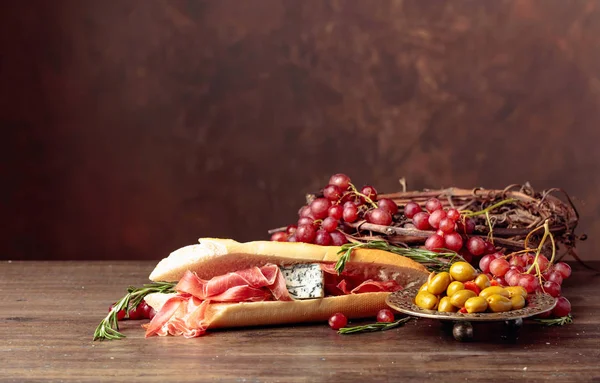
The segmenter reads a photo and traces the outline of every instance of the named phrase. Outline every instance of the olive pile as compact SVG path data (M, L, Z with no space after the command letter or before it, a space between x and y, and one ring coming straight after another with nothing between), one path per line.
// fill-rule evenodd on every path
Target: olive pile
M523 308L526 303L527 291L521 286L504 287L499 285L493 286L486 274L477 274L476 270L467 262L456 262L450 268L449 272L442 272L430 275L428 282L422 285L415 298L415 304L420 308L442 312L480 313L485 312L503 312Z

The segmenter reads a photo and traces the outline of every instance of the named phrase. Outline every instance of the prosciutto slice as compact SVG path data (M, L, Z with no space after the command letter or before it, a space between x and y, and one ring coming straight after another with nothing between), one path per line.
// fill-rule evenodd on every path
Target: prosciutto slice
M376 281L372 279L365 279L359 276L351 274L344 270L339 276L333 263L321 264L321 268L325 273L325 290L327 295L334 295L332 296L364 293L375 292L394 292L402 289L402 286L393 280L389 281Z
M267 265L260 268L256 267L215 277L210 280L203 280L188 270L174 289L179 293L167 301L153 319L146 327L146 337L154 335L164 336L169 335L183 336L189 338L203 335L210 324L211 318L206 316L206 310L211 302L253 302L270 300L291 301L292 299L287 290L284 278L277 265Z
M201 279L188 270L175 288L176 291L190 294L202 300L209 300L217 302L236 302L274 300L290 301L292 299L287 290L284 278L277 265L267 265L260 268L255 267L236 272L229 273L225 275L215 277L207 281Z

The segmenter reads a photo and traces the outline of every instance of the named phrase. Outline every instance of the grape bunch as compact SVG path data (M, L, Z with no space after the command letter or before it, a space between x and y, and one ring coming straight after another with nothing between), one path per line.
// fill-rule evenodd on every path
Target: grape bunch
M370 223L382 225L391 225L393 217L398 211L398 206L393 200L384 198L378 199L376 188L369 185L364 186L360 191L351 183L351 179L346 174L334 174L330 179L328 184L322 191L322 197L315 198L311 203L300 208L299 217L297 224L288 226L285 231L276 232L271 237L272 241L312 243L325 246L330 245L340 246L348 241L343 233L344 223L352 223L362 219Z
M436 198L431 198L425 204L425 212L416 202L408 202L404 208L404 213L407 218L412 220L412 224L416 229L426 231L435 231L425 240L425 248L431 251L439 252L445 249L459 253L467 262L472 262L475 257L479 257L497 251L492 243L479 237L474 236L468 237L475 230L475 221L470 218L461 216L460 212L455 208L444 209L440 201Z
M479 266L480 270L496 281L499 285L506 286L520 286L524 288L528 294L544 292L558 299L554 309L542 315L542 317L563 317L568 315L571 311L571 305L567 298L561 296L561 286L563 281L571 276L571 267L567 264L563 262L552 264L543 254L539 254L536 260L536 255L530 252L520 253L515 253L507 255L498 252L486 255L480 259Z

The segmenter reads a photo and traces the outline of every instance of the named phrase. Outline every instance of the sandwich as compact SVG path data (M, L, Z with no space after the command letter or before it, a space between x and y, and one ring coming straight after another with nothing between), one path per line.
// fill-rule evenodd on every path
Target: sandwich
M342 272L335 269L341 248L336 246L322 246L303 243L259 241L242 243L229 239L201 238L198 244L187 246L175 251L159 262L150 275L153 282L176 282L173 293L152 293L143 298L157 313L145 327L147 335L196 337L204 334L210 329L326 321L335 313L342 313L350 319L374 317L380 309L387 307L385 300L390 293L426 281L429 273L424 266L406 257L380 250L359 248L352 250Z

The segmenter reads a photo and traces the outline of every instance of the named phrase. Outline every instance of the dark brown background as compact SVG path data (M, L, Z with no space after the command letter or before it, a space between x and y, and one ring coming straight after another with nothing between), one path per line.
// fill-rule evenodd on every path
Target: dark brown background
M575 197L583 217L580 229L592 237L579 248L584 259L598 259L600 224L600 3L596 1L280 1L83 1L5 1L0 6L0 123L2 127L1 259L159 258L201 236L224 236L244 240L266 238L266 229L293 222L305 193L322 187L330 174L341 171L350 174L358 184L372 183L381 191L399 191L398 179L405 175L411 188L451 186L494 188L529 181L537 188L564 187Z

